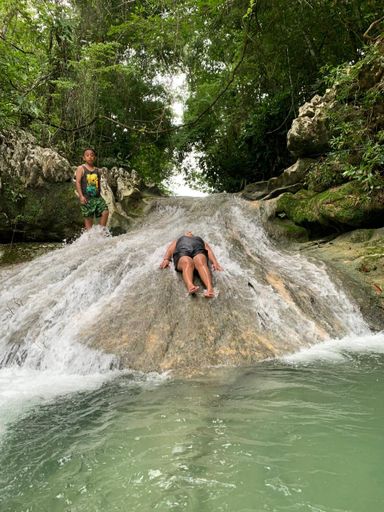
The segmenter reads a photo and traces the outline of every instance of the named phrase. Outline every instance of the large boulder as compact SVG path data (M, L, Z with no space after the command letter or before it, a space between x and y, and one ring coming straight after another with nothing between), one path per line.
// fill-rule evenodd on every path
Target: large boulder
M309 229L313 235L329 234L346 231L357 228L372 227L381 227L384 216L384 206L381 193L368 195L359 181L353 181L319 193L303 190L295 194L285 193L277 199L276 213L279 218L286 218L298 225Z
M60 241L71 238L77 235L83 226L83 222L78 205L78 200L74 193L73 178L74 170L68 161L54 150L40 146L30 134L22 131L13 131L0 134L0 242L17 241Z
M114 167L110 169L101 168L102 174L102 194L107 203L110 214L108 221L108 228L115 234L119 234L127 231L133 220L144 213L149 205L153 197L160 197L162 194L156 185L148 184L141 179L135 170L129 171L123 168Z
M290 152L296 157L311 157L320 155L325 153L329 147L326 111L333 99L333 92L330 91L322 97L318 95L314 96L311 100L300 107L298 117L293 120L291 128L288 133L287 138L287 145Z
M75 168L62 156L52 149L40 146L31 134L21 131L0 133L0 242L19 241L60 241L77 237L83 227L83 222L74 183ZM120 168L102 169L102 194L106 201L110 212L108 227L115 233L126 232L133 220L146 209L149 197L160 195L160 191L154 186L147 186L135 172Z
M31 188L43 186L48 183L56 183L71 182L73 174L73 169L68 160L52 149L43 147L38 144L33 136L23 131L13 131L6 134L0 132L0 176L6 175L10 175L14 178L18 178L21 184L25 187L31 187Z
M271 199L285 192L290 192L295 193L302 187L305 176L310 166L315 161L307 158L302 159L299 159L290 167L283 172L280 176L272 178L266 181L262 181L250 184L245 187L241 194L246 199L250 200Z

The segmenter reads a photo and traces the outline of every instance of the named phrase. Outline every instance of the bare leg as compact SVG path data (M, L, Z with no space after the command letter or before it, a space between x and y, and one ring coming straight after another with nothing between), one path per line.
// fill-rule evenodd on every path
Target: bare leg
M84 220L85 229L88 230L92 228L93 224L93 218L91 217L85 217Z
M99 223L100 226L106 226L108 220L109 212L110 211L106 210L102 213Z
M201 253L192 258L200 278L206 287L206 291L204 292L204 296L208 298L214 297L214 293L212 281L212 276L208 264L207 258L205 254Z
M188 256L183 256L179 259L177 268L182 272L182 276L186 287L189 293L192 294L196 293L199 287L194 285L193 280L193 275L195 266L193 260Z

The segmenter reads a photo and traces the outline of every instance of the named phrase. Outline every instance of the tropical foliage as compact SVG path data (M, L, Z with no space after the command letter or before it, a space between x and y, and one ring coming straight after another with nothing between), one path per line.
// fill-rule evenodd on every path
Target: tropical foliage
M200 180L217 190L238 191L245 183L278 175L291 161L286 149L286 132L301 103L316 92L323 92L326 86L321 71L323 67L334 68L343 62L356 62L360 57L364 45L363 34L372 21L382 16L381 0L22 0L1 0L0 12L0 128L20 127L33 132L42 143L53 145L77 164L81 148L90 145L96 147L101 163L107 165L130 165L146 178L159 183L170 174L176 158L180 162L190 150L199 151L201 168ZM172 125L172 92L165 85L164 77L185 73L189 93L182 127Z
M328 154L318 161L307 177L310 190L320 191L341 183L354 180L360 182L366 192L372 193L383 190L384 170L384 110L383 106L384 78L384 39L377 37L376 44L367 49L363 57L354 65L345 65L333 68L327 78L327 82L331 85L335 93L334 108L328 114L328 131L330 135L330 150Z

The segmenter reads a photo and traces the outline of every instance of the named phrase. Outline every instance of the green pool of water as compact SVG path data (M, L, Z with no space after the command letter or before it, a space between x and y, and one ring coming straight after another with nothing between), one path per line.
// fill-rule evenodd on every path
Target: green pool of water
M8 426L1 439L0 452L0 511L5 512L31 512L194 511L356 512L380 512L384 505L383 449L384 392L383 381L384 357L372 355L354 358L342 364L319 363L311 366L293 366L269 363L246 369L215 369L205 376L184 381L171 379L159 385L137 381L129 375L122 376L96 390L68 395L46 404L37 406Z

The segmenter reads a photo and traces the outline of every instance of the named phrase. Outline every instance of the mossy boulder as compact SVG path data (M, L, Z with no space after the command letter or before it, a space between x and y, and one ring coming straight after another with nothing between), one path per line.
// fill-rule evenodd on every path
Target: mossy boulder
M285 192L290 192L295 193L302 187L308 170L315 161L308 158L303 158L297 160L294 164L283 172L280 176L272 178L266 181L261 181L253 183L247 185L241 193L242 197L249 200L270 199L278 196Z
M268 233L272 238L280 241L284 240L298 242L304 242L308 241L309 237L308 231L303 227L296 224L290 220L286 218L282 218L276 217L268 222L266 226Z
M2 185L0 192L0 242L6 242L10 240L19 241L60 241L77 236L83 225L83 220L81 214L78 200L74 192L73 183L51 183L38 188L25 188L21 186L19 178L8 178Z
M20 244L4 244L0 245L0 266L6 266L29 261L46 253L56 249L60 248L64 245L60 243L22 243Z
M295 194L284 193L277 201L276 215L280 217L285 216L296 224L309 230L313 236L335 232L341 232L362 227L381 227L384 211L384 205L378 194L367 194L359 182L353 181L331 189L318 193L312 191L302 190Z

